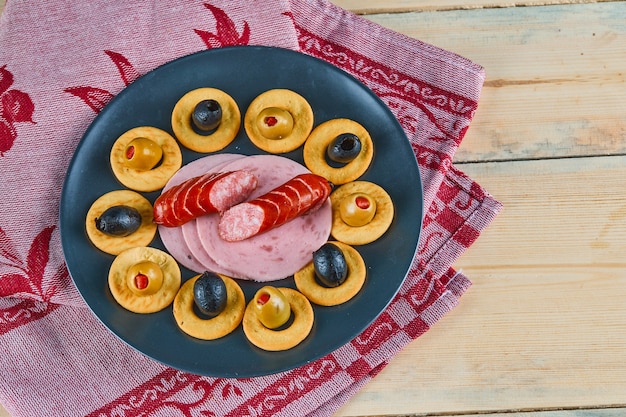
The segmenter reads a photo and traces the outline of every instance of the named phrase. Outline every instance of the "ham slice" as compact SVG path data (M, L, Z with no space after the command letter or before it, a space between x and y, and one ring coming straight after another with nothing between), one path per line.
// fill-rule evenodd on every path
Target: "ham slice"
M312 252L320 248L329 238L332 218L330 202L326 200L320 208L313 213L298 217L274 229L240 242L226 242L218 236L218 226L220 218L218 214L203 215L178 227L159 227L160 236L169 253L182 265L194 272L201 273L207 270L237 278L264 282L288 277L312 260ZM310 173L305 167L287 158L273 155L262 155L248 156L232 154L215 154L197 160L182 167L165 188L170 188L190 178L214 172L245 170L255 175L258 181L257 187L248 198L253 199L267 193L300 174ZM292 198L304 190L293 189L286 198Z
M330 201L326 200L319 209L312 213L295 218L280 226L253 237L237 242L228 242L220 238L218 232L219 216L204 216L197 219L196 224L200 241L205 250L218 265L231 271L231 277L265 282L284 278L292 275L298 270L311 261L313 252L327 242L330 234L332 215ZM254 174L258 180L257 189L250 195L249 200L266 194L299 175L311 173L303 166L287 158L274 155L256 155L236 160L225 165L224 170L246 170Z

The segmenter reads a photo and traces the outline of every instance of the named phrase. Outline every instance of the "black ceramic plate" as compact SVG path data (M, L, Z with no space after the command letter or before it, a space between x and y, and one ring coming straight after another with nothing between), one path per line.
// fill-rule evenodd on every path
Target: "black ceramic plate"
M414 153L400 125L386 106L374 93L350 75L323 61L289 50L261 47L234 47L206 51L181 58L160 67L138 79L119 94L100 112L84 135L74 155L65 180L61 202L60 225L63 250L72 279L91 310L120 339L149 357L175 368L197 374L220 377L249 377L280 372L300 366L328 354L357 336L384 310L399 289L410 267L418 242L423 210L421 182ZM243 115L252 100L262 92L275 88L292 89L308 99L315 113L315 125L333 118L343 117L359 121L371 134L375 147L375 158L369 169L360 179L374 182L385 188L392 197L396 211L392 226L384 236L374 243L358 247L368 267L367 282L359 294L349 302L337 307L315 307L315 324L309 337L294 349L281 352L264 352L248 342L240 326L235 332L217 341L199 341L181 332L175 323L171 307L155 314L141 315L124 310L113 299L107 286L107 275L113 257L97 250L89 241L84 226L85 215L93 201L106 192L125 188L114 178L109 165L109 152L116 138L130 128L145 125L157 127L172 133L170 122L171 111L179 98L192 89L208 86L225 90L237 101ZM263 153L251 144L242 127L237 137L224 151L249 155ZM256 283L240 282L249 301L260 285ZM183 149L183 164L205 155ZM302 163L302 148L285 155ZM294 288L292 277L276 283ZM165 249L157 236L150 246ZM156 192L143 194L152 202L158 196ZM183 281L195 274L183 268Z

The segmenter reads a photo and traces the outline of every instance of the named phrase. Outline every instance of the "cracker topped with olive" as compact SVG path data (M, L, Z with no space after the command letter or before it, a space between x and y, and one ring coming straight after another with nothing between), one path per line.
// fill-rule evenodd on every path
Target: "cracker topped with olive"
M290 288L282 287L265 286L256 292L255 296L247 305L243 320L243 332L252 344L264 350L271 351L279 351L291 349L301 343L310 334L314 321L314 311L308 299L298 291Z
M381 237L391 226L394 216L394 207L391 197L381 186L367 181L353 181L335 189L330 197L332 208L332 222L331 235L337 240L350 245L362 245L373 242Z
M129 130L122 134L113 144L110 154L110 163L113 173L120 183L133 190L144 192L155 191L163 187L173 175L182 165L182 154L176 140L168 133L158 128L147 126L140 126Z
M329 120L315 127L304 145L303 155L306 166L314 173L323 176L336 185L344 184L355 180L365 173L373 160L374 152L373 142L369 133L362 125L350 119L339 118Z
M85 227L88 238L96 247L104 252L115 255L129 248L149 245L155 237L157 227L153 220L153 208L150 202L140 194L130 190L115 190L100 196L91 206L86 216Z
M306 296L313 303L323 306L333 306L345 303L357 295L365 283L367 272L364 260L355 248L340 242L328 242L312 254L312 261L293 275L298 290Z
M272 153L284 153L292 151L300 147L307 139L313 127L314 119L313 111L307 100L296 92L285 89L272 89L261 94L252 101L245 114L244 121L244 127L249 138L254 145L263 150Z
M206 270L204 273L193 277L183 284L174 300L173 309L173 314L177 324L183 332L195 338L203 340L214 340L225 336L235 330L242 321L245 309L245 296L239 285L232 279L224 275L214 273Z
M184 147L194 151L203 153L216 152L223 149L233 141L239 131L241 123L241 113L235 100L226 92L216 88L206 87L190 91L181 97L175 105L171 117L171 126L176 137Z
M108 278L109 288L113 297L121 306L130 311L142 314L152 313L162 310L171 304L181 285L181 273L178 265L174 258L167 253L158 249L147 247L135 247L122 252L115 258L110 267Z

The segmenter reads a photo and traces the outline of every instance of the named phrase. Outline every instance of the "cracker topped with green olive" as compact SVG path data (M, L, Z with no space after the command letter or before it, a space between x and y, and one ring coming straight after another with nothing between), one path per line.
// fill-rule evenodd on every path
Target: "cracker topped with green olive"
M285 89L272 89L261 94L252 101L245 114L244 121L244 127L249 138L254 145L263 150L272 153L284 153L292 151L300 147L307 139L313 127L314 119L313 111L307 100L296 92Z
M181 271L175 259L165 252L154 248L146 247L135 247L121 252L113 261L110 268L108 278L109 289L114 298L121 306L130 311L142 314L153 313L162 310L171 304L179 290L181 283Z
M256 292L255 296L247 305L243 320L243 331L249 341L254 345L264 350L271 351L279 351L291 349L301 343L310 334L314 321L314 311L308 299L298 291L290 288L266 286Z
M177 142L170 134L158 128L147 126L139 126L131 129L122 134L113 144L110 154L110 163L113 173L120 183L133 190L144 192L155 191L162 188L173 175L182 166L182 154Z
M330 197L332 208L332 222L331 235L337 240L350 245L362 245L373 242L381 237L390 227L394 217L394 207L391 197L381 186L367 181L353 181L335 189Z

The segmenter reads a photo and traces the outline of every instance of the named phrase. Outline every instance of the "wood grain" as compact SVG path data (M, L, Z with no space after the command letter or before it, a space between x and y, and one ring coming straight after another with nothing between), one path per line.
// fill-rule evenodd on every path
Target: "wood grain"
M626 156L585 158L462 165L463 169L503 201L506 208L490 227L455 265L475 282L457 308L432 329L405 349L368 385L338 412L336 416L356 416L376 414L461 413L608 406L625 406L626 361L622 360L626 337L626 258L626 181L619 180L626 172Z
M459 162L622 154L626 152L626 118L622 117L626 104L626 69L624 63L626 52L626 8L623 2L560 6L395 14L367 16L382 25L467 57L484 66L487 76L478 111L465 140L455 159Z
M359 14L371 14L394 13L417 11L431 11L466 10L484 8L495 8L512 7L569 4L588 3L595 3L597 0L523 0L513 1L491 0L391 0L387 1L373 0L333 0L333 3ZM614 1L612 0L599 0L602 1Z

